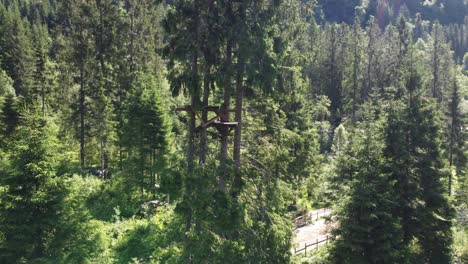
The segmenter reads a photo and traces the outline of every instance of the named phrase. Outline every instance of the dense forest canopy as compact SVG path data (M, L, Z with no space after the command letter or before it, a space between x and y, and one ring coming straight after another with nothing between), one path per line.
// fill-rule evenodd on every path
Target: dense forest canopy
M468 124L468 2L464 0L271 0L165 0L0 0L0 263L422 263L468 263ZM313 226L313 211L318 219L320 210L330 213L323 220L329 227L325 244L316 243L314 253L296 242L302 225Z

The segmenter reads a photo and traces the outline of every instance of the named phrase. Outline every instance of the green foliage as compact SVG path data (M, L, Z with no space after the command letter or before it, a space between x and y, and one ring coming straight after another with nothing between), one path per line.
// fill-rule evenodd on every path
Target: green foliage
M454 263L458 264L459 263L465 263L468 259L468 232L465 224L465 228L457 229L454 234Z
M341 151L345 149L348 142L347 133L343 124L340 124L335 130L334 135L334 139L332 147L332 151L336 154L335 155L340 153Z
M35 113L31 113L24 117L20 126L15 134L10 146L11 150L8 160L8 166L2 169L2 185L6 189L2 194L2 218L0 224L0 228L4 238L1 244L3 261L18 261L43 257L47 249L46 234L53 233L57 220L57 213L60 209L60 203L64 195L60 182L54 175L54 167L57 163L55 152L58 142L56 138L56 129L45 120L39 117ZM30 236L35 238L30 240Z
M181 239L179 229L182 223L178 219L173 213L173 208L169 207L159 208L155 217L139 220L135 219L124 221L118 221L114 223L111 230L116 238L114 249L115 251L115 263L128 263L135 262L158 263L181 263L182 250L177 242Z
M127 160L125 166L127 174L132 176L128 179L130 185L139 186L152 192L154 192L156 177L162 177L159 175L167 173L167 161L171 152L170 145L172 144L170 119L167 114L167 106L162 99L164 95L165 89L163 81L154 79L149 75L145 75L141 73L137 75L133 89L130 90L128 104L125 114L124 132L122 145L128 154Z
M351 175L349 195L343 197L337 212L337 221L341 224L334 234L337 238L331 256L333 263L408 263L407 254L401 246L403 238L400 222L391 215L396 205L392 200L395 195L392 188L396 181L391 181L389 175L384 172L385 160L383 154L384 147L383 134L383 124L384 118L374 117L374 114L369 111L366 115L364 120L356 129L350 148L349 154L355 158L352 167L343 170L349 170ZM337 167L345 167L348 163L339 163ZM368 109L373 109L371 105L366 105Z
M436 263L466 263L466 130L467 55L462 66L455 66L466 51L467 22L461 17L467 5L458 0L430 1L344 1L340 0L214 1L187 0L161 1L111 0L87 1L0 1L0 263L287 263L295 261L307 263ZM291 254L293 236L291 219L306 209L335 205L338 241L311 258L299 259ZM222 113L202 108L224 104L233 110L229 119L241 124L228 133L217 123L204 129L200 120L208 120ZM173 111L185 105L190 105L199 113ZM452 201L455 205L456 227L452 227ZM160 206L149 212L149 204Z
M54 261L66 263L91 263L95 262L106 263L110 263L109 258L111 252L109 248L111 245L110 237L107 232L108 228L104 222L94 220L87 203L90 196L102 187L102 181L91 178L83 178L80 176L75 175L67 179L63 179L63 183L67 194L61 202L63 205L58 223L61 228L57 232L50 246L51 250L50 255L53 257L49 260L54 263Z
M410 124L409 130L411 134L410 155L410 167L417 178L421 191L420 196L424 204L416 207L416 216L419 221L416 235L419 239L423 253L422 257L426 261L446 263L450 261L450 246L452 238L451 231L451 220L453 213L444 194L446 189L443 184L442 180L444 176L446 177L448 172L445 168L441 150L441 124L435 104L429 102L417 96L409 107L410 120L414 120Z
M16 114L14 110L13 112L15 93L12 84L13 82L6 73L2 70L0 70L0 153L4 149L6 137L11 133L13 129L16 124Z
M142 203L151 198L149 194L141 195L139 188L127 179L131 176L123 173L115 173L111 184L100 184L99 187L92 191L85 201L89 210L94 219L105 221L110 221L113 217L116 209L118 209L120 217L130 218L138 213Z
M30 22L25 18L21 17L18 7L14 5L12 5L7 8L2 3L2 7L0 10L0 18L2 26L1 30L2 34L0 41L2 48L0 52L0 60L2 67L13 80L13 86L18 96L22 96L26 102L30 103L33 102L33 97L34 93L33 88L34 56L34 51L32 47L32 40Z

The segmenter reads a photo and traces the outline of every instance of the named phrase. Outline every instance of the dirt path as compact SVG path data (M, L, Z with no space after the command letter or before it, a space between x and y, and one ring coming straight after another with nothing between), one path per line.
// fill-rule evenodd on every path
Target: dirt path
M299 228L294 231L296 235L294 241L293 248L303 248L305 244L311 244L317 241L325 240L330 234L332 228L332 224L327 224L323 218L319 218L320 219L314 221L310 224ZM323 208L310 213L310 215L315 215L319 212L323 212ZM324 215L328 215L332 212L330 210L323 214L319 214L319 217ZM319 245L320 246L326 243L324 243Z

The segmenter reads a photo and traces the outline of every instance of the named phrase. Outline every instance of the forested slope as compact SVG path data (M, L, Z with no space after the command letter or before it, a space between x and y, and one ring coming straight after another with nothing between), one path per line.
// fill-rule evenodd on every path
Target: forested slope
M0 263L466 263L468 259L468 155L467 150L468 24L466 0L428 1L244 0L234 1L70 0L54 1L0 0ZM334 241L311 256L292 255L294 218L312 209L331 207Z

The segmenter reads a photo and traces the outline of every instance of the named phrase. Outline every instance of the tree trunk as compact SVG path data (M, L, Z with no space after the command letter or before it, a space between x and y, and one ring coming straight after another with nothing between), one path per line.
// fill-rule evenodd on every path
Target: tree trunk
M369 38L367 48L367 79L366 83L365 88L362 93L361 96L362 101L364 101L369 95L371 89L373 85L372 74L372 68L374 60L374 32L374 28L372 27L376 26L372 23L369 27L368 34Z
M235 128L234 143L234 154L233 152L234 160L235 174L232 189L233 196L237 196L240 188L241 182L240 165L241 167L241 150L242 128L242 119L243 97L244 93L243 84L244 64L243 59L240 53L238 55L237 69L236 78L236 91L235 114L235 120L237 123L237 127Z
M209 96L210 74L210 70L211 66L207 60L205 54L205 61L204 80L203 101L202 122L206 123L208 119L208 113L206 109L208 105L209 101ZM201 128L200 143L200 153L199 162L201 165L205 165L206 160L207 144L207 130L206 126Z
M438 52L439 54L438 47L439 43L438 39L438 35L437 30L434 34L434 39L433 68L433 77L432 90L432 94L433 98L437 98L440 103L440 101L438 91L439 73L439 63Z
M241 145L242 119L243 95L243 75L244 67L243 63L242 58L239 57L237 73L236 78L236 99L235 120L238 124L235 130L234 147L234 159L236 171L240 169L241 159L240 153Z
M453 141L454 135L454 128L453 126L454 120L452 116L451 134L450 137L449 156L449 163L450 171L448 175L448 195L451 196L452 184L452 177L451 168L453 164L453 151L454 139Z
M450 132L449 153L449 161L450 169L453 165L453 155L455 144L455 138L457 137L456 133L456 129L458 105L458 87L456 83L456 77L455 79L452 96L451 109L451 121ZM452 176L451 171L448 176L449 176L448 181L448 192L449 196L451 196L452 190ZM458 167L457 169L457 175L458 173Z
M191 99L191 107L192 111L190 113L188 146L187 153L187 172L188 174L192 173L194 168L195 136L196 115L194 110L198 97L198 55L196 51L194 51L192 62L192 75L193 87ZM184 249L187 254L187 263L192 263L192 260L190 252L190 242L189 238L186 234L190 231L192 224L192 210L189 206L186 218L185 228ZM190 195L192 187L190 184L186 184L185 189L184 200L190 200Z
M85 93L84 88L85 90L84 77L84 62L82 62L80 66L80 85L79 100L79 104L80 126L80 164L83 169L85 168L85 121L85 117L84 113L85 109ZM81 59L84 60L84 58Z
M42 75L41 77L41 106L42 116L45 117L45 79Z
M356 117L355 115L357 107L357 103L356 102L357 98L356 93L357 95L358 83L358 74L359 60L358 47L359 43L358 42L359 40L357 34L357 29L355 29L354 53L353 70L353 93L352 114L352 120L354 124L356 121Z
M98 44L98 55L101 67L101 70L104 77L106 77L106 71L105 66L104 55L105 51L104 46L104 33L103 8L101 0L96 0L96 3L98 7L99 11L99 24L98 29L99 27L98 33L99 31ZM107 82L107 77L104 81Z
M231 75L232 53L232 41L228 40L226 48L224 86L224 100L223 105L221 111L221 122L229 122L229 110L230 106L231 86ZM221 171L219 179L218 186L219 190L224 192L226 185L227 169L228 147L228 138L229 128L226 126L221 126L221 151L220 155Z

